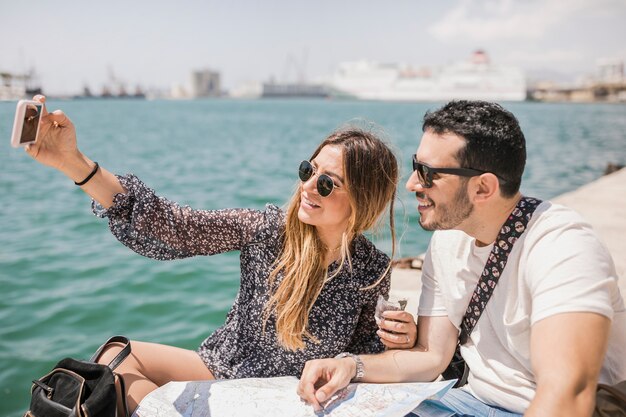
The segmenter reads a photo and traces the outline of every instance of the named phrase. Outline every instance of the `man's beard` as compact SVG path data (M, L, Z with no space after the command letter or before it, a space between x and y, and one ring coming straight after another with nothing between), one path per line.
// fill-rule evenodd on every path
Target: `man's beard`
M470 216L474 208L467 194L466 182L458 190L451 203L434 204L431 216L434 214L435 218L428 223L423 223L423 217L420 217L420 224L423 229L428 231L441 230L448 230L453 229Z

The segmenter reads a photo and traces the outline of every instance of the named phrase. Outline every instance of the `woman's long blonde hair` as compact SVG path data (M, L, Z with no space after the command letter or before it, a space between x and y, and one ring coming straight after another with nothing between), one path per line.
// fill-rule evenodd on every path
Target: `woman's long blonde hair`
M290 201L286 215L283 249L275 263L269 279L271 295L264 309L264 329L270 314L275 313L276 330L279 342L284 348L294 351L305 348L305 337L315 342L319 342L308 330L308 316L326 281L330 279L325 261L326 247L322 242L314 226L303 223L298 217L301 198L301 184ZM344 267L352 267L350 260L351 243L356 236L373 227L389 204L389 219L392 243L392 258L395 253L395 232L393 210L398 178L398 166L396 158L390 148L371 132L351 127L335 131L319 145L309 160L314 159L325 146L334 146L342 148L345 186L351 207L351 213L347 227L342 237L340 265L333 277ZM387 269L372 287L378 284L388 272L390 264ZM282 273L282 280L277 280Z

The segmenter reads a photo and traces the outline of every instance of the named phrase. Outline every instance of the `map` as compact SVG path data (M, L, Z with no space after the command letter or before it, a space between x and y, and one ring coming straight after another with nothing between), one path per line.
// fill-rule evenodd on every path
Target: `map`
M403 417L423 401L430 398L440 398L456 381L444 381L431 383L351 384L328 400L323 411L316 413L311 405L304 403L296 393L298 382L297 377L276 377L210 381L171 382L152 392L143 400L135 411L132 417L268 417L317 417L321 416L340 417Z

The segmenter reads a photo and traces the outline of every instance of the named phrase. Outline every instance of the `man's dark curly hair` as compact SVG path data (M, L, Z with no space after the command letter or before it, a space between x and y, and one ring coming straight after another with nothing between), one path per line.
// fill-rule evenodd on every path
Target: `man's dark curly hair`
M491 172L500 178L500 187L502 196L511 197L517 193L520 187L526 159L526 152L525 139L518 122L514 115L498 104L484 101L468 101L462 100L450 102L434 112L429 112L425 114L422 128L424 132L429 130L437 134L452 133L466 139L466 146L460 150L456 157L461 167Z

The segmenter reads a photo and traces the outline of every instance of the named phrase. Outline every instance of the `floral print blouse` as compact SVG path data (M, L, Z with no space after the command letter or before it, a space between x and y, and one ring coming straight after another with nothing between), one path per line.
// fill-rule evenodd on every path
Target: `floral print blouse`
M294 352L284 349L277 341L274 317L270 316L263 331L263 310L268 298L268 279L274 261L280 253L284 228L284 214L278 207L268 204L264 211L249 209L195 210L158 196L135 176L118 176L127 193L115 195L114 203L108 210L92 202L94 213L101 217L108 217L110 230L119 241L141 255L158 260L178 259L199 255L210 255L236 250L240 251L241 273L240 287L233 305L227 315L225 324L204 340L197 352L217 379L254 377L299 376L307 360L331 357L345 351L355 353L376 353L385 349L376 332L377 328L374 317L375 306L379 294L387 295L390 287L390 272L372 289L363 289L378 281L387 268L390 259L362 235L356 236L351 249L352 268L344 266L338 275L326 282L309 315L308 329L320 342L316 343L305 338L305 348ZM340 265L336 262L329 267L329 276Z

